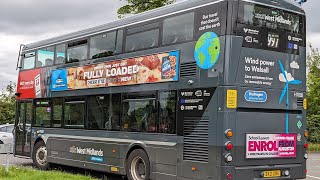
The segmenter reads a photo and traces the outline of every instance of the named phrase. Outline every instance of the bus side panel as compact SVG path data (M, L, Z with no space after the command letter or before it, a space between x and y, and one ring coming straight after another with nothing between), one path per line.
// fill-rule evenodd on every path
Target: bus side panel
M111 172L111 167L116 167L123 170L119 172L122 174L124 169L122 163L121 165L122 160L120 158L120 144L109 142L94 142L86 140L61 138L49 137L47 142L48 148L49 161L55 162L61 164L61 162L65 162L62 164L84 168L93 169L107 172Z
M151 179L158 179L157 177L164 179L175 179L177 170L177 156L176 136L167 136L167 138L156 134L146 136L140 133L131 133L126 135L126 138L120 138L124 134L119 132L109 132L101 133L101 131L86 131L84 134L82 130L77 131L73 130L62 130L64 135L52 129L41 129L47 133L42 136L47 137L48 161L54 163L94 170L125 175L125 168L126 158L131 148L139 147L144 149L149 157L151 168ZM113 138L107 138L103 136L111 136L111 133ZM51 134L49 133L54 131L57 135ZM96 132L100 132L100 136L97 136Z

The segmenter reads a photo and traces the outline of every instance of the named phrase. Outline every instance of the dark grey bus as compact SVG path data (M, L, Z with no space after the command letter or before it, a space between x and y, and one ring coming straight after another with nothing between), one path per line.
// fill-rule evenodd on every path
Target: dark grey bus
M36 167L45 170L52 164L60 164L127 176L129 180L145 180L149 179L164 180L214 180L231 179L235 180L264 179L302 179L306 177L307 144L306 117L306 24L304 11L292 0L189 0L74 33L68 34L23 46L20 57L17 95L17 107L15 129L15 156L32 158Z

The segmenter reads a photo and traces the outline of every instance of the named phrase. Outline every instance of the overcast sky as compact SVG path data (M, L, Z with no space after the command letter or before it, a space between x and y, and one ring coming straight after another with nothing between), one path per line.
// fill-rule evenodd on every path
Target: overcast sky
M0 7L0 88L4 86L10 81L17 81L16 61L17 61L19 46L21 44L25 44L79 30L103 24L110 21L117 19L116 10L126 2L125 1L113 0L44 0L1 0ZM307 0L309 1L303 5L307 13L307 41L311 43L314 47L318 47L320 50L320 27L319 14L320 0Z

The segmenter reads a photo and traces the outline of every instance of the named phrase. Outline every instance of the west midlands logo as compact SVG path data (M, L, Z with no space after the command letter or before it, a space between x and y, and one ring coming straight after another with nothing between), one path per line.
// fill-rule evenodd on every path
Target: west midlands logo
M287 73L287 71L285 71L284 67L279 59L279 65L281 70L281 74L279 76L279 80L286 83L281 95L279 99L279 103L280 105L286 95L286 110L287 108L286 117L286 133L289 134L289 112L288 114L289 106L289 85L298 85L302 83L303 82L299 80L295 80L292 76L291 73Z

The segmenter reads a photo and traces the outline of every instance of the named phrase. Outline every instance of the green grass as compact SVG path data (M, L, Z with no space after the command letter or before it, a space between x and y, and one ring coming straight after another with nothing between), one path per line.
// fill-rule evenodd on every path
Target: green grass
M310 143L309 142L309 146L308 150L311 151L316 152L320 152L320 144Z
M21 180L19 179L28 180L92 180L93 178L89 176L82 176L84 175L66 173L58 171L41 171L33 169L29 167L13 167L15 166L10 167L9 172L5 172L5 167L0 166L0 179L3 180Z

